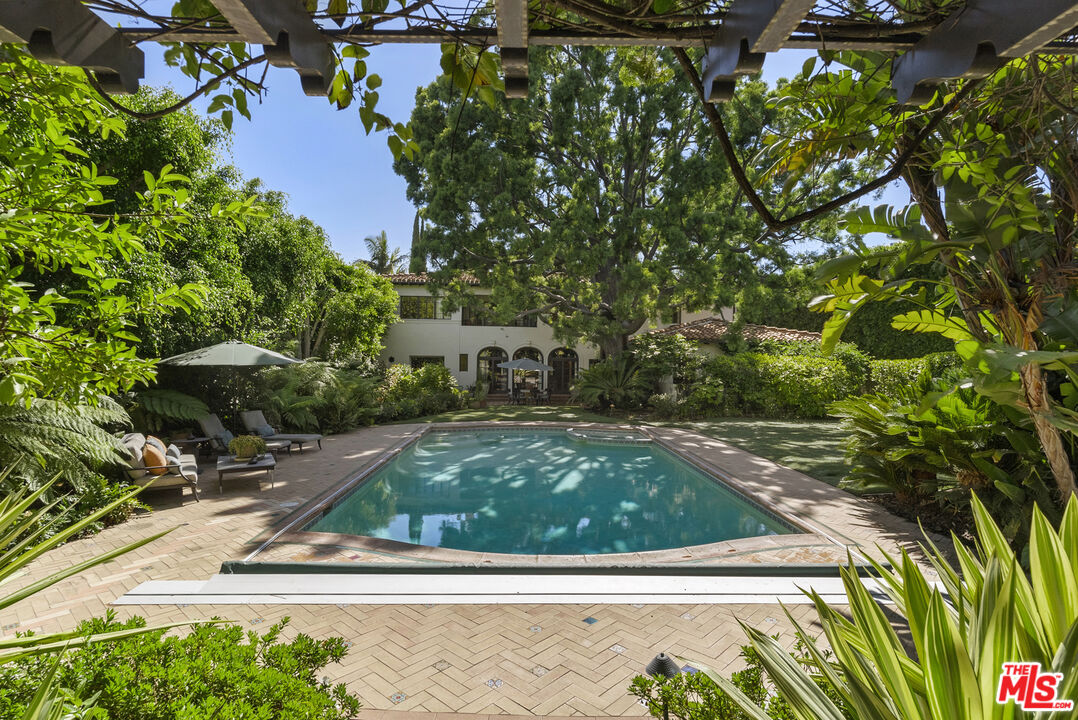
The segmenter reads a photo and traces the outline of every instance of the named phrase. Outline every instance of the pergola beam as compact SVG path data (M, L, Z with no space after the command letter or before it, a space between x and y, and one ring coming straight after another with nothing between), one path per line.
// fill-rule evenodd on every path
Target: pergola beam
M1070 0L1034 0L1017 5L1013 0L969 0L965 7L948 18L922 38L906 53L893 62L892 83L900 103L923 104L931 99L937 83L947 79L984 77L992 72L1006 59L1025 56L1045 46L1078 24L1078 4Z
M503 70L506 96L510 98L527 98L529 88L528 71L528 50L529 40L528 17L528 0L495 0L495 6L497 29L497 36Z
M298 72L305 95L325 96L330 88L335 67L332 51L318 26L306 10L302 0L213 0L215 6L244 41L263 45L270 63L276 66L293 68Z
M762 67L766 54L787 47L787 40L798 28L814 4L814 0L734 0L703 61L702 80L712 102L732 99L737 75L758 72Z
M26 44L31 54L40 61L55 65L76 66L94 70L99 83L110 93L127 94L137 92L139 81L144 76L144 56L141 50L135 48L117 31L77 0L3 0L0 4L0 41Z

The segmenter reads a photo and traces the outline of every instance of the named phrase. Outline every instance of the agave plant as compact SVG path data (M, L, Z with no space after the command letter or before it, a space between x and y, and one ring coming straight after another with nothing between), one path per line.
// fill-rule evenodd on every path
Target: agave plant
M1008 720L1026 715L1012 701L997 703L1005 663L1037 662L1044 673L1061 673L1055 697L1078 702L1078 497L1071 496L1057 532L1037 508L1033 511L1028 578L1006 538L975 495L972 502L979 543L972 552L953 537L959 568L952 567L936 546L921 548L940 576L939 586L932 585L905 550L899 560L882 553L890 567L870 560L881 585L907 624L914 648L906 648L882 609L866 589L852 563L841 571L849 602L848 617L810 591L833 655L829 658L787 610L787 615L811 657L801 665L770 636L742 624L766 671L795 717L801 720L842 720L846 717L823 689L835 692L856 718L879 720ZM727 679L696 661L689 661L706 672L751 719L768 720L765 712ZM1075 717L1075 710L1062 709L1037 714L1049 720Z

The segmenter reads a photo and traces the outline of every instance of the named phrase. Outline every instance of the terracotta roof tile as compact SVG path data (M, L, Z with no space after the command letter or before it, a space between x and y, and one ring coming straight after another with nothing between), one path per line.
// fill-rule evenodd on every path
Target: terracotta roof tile
M720 318L710 317L687 323L673 325L648 333L657 335L680 334L688 339L704 342L712 342L721 339L728 333L731 323ZM821 341L822 333L754 324L744 324L742 333L747 340L761 341L766 340L785 342L804 341Z
M397 273L393 274L384 274L381 276L388 279L395 285L425 285L429 282L427 273ZM465 273L462 278L466 284L478 286L480 283L478 279L472 275Z

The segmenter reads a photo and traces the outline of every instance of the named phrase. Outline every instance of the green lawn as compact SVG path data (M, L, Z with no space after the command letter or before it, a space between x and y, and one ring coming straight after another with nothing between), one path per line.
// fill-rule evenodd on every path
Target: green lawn
M836 486L847 470L842 451L843 434L837 422L818 420L782 420L751 418L718 418L701 421L649 421L646 415L616 416L600 415L575 406L497 406L485 409L467 409L403 421L433 423L459 421L566 421L656 425L689 429L728 443Z

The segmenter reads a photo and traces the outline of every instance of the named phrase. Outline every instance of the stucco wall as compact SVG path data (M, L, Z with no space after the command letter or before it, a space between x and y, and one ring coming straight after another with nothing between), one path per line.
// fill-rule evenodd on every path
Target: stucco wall
M445 358L445 364L463 388L472 385L476 382L477 355L481 349L492 346L499 347L512 359L516 351L523 347L535 347L542 353L543 362L547 362L550 352L566 345L554 339L552 329L540 321L535 328L490 326L486 327L463 326L461 322L462 312L458 309L445 319L441 317L440 308L436 308L436 318L401 320L390 327L383 341L385 348L381 354L382 360L388 363L410 364L412 356L441 356ZM586 344L579 344L573 347L579 357L578 370L587 368L590 361L599 357L598 347ZM402 296L431 296L426 287L418 285L396 285L395 290ZM711 311L682 313L682 323L719 314ZM669 325L656 322L642 327L640 333ZM460 370L460 354L468 354L467 370ZM732 310L726 307L721 314L726 319L732 319ZM476 295L490 294L485 289L477 288Z

